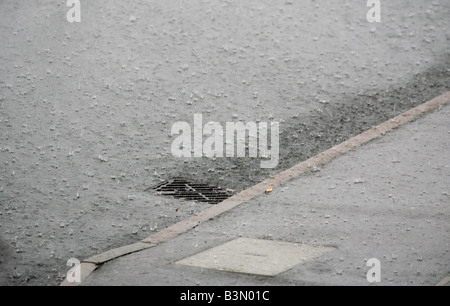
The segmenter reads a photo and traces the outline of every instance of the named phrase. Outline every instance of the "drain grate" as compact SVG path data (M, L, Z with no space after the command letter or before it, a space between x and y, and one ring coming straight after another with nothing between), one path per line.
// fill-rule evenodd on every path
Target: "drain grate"
M155 187L149 189L146 191L152 190L156 191L156 195L171 196L177 198L179 198L213 204L217 204L232 196L235 192L231 190L207 184L189 181L188 179L182 178L175 178L164 182Z

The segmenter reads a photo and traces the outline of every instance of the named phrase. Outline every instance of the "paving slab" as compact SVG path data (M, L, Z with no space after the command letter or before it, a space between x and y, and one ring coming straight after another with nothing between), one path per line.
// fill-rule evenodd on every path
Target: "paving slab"
M265 276L275 276L307 261L323 255L334 250L334 248L330 248L288 243L286 242L257 239L239 238L222 245L178 261L176 264L195 267L240 273L251 274Z

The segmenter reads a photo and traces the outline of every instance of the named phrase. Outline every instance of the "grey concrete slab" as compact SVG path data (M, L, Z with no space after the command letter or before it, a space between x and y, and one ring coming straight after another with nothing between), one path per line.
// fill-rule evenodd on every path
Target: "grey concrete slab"
M319 247L308 245L294 244L286 242L256 239L240 238L186 258L176 262L176 264L200 268L213 269L221 271L226 271L266 276L275 276L292 268L297 265L304 263L334 250L334 248Z

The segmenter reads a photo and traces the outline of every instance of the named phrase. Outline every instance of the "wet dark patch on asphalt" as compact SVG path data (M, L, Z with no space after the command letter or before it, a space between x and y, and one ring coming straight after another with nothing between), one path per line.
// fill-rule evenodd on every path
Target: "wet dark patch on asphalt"
M377 125L416 106L432 99L449 90L450 78L450 55L441 64L437 65L422 73L412 76L411 81L400 86L388 88L384 91L370 90L362 90L358 93L343 95L336 101L325 104L313 111L303 118L287 118L280 126L280 155L278 167L274 169L260 169L260 158L221 158L211 159L206 157L193 159L187 163L181 162L178 168L168 172L169 177L192 175L199 177L204 181L236 190L243 190L256 184L273 175L289 168Z

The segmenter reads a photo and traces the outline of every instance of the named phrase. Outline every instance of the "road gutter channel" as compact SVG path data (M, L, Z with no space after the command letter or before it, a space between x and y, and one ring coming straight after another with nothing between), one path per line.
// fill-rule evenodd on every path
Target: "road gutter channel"
M195 227L260 195L264 194L267 188L278 186L298 176L322 165L345 153L354 149L397 128L402 125L416 119L425 114L442 106L450 101L450 91L407 111L344 142L325 151L282 172L211 207L191 217L181 221L139 242L126 246L111 250L82 261L80 268L81 274L81 282L77 283L70 283L66 278L59 286L78 286L94 271L103 264L114 259L154 247L179 235Z

